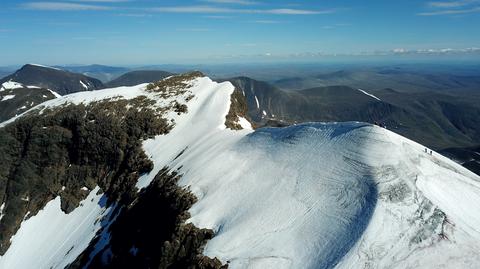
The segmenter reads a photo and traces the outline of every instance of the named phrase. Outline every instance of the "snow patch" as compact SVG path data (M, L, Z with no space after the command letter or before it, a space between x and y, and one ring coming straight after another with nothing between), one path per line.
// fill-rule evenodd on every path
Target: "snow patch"
M81 86L87 90L90 88L84 83L84 82L80 80L79 83L80 81Z
M2 84L0 91L6 90L10 90L19 88L23 88L24 86L21 84L17 82L11 81L7 81Z
M0 101L4 101L9 100L15 98L15 95L7 95L3 96L3 97Z
M258 110L260 107L259 101L256 95L255 94L255 99Z
M250 122L246 119L243 117L238 117L238 122L243 129L251 130L253 129Z
M5 203L1 203L3 204L0 206L0 221L4 216L3 211L5 207Z
M52 90L49 89L47 90L53 94L55 98L58 98L62 96L56 92Z
M381 101L381 99L380 99L374 95L367 92L361 89L358 89L358 90L366 95L371 97L379 101Z

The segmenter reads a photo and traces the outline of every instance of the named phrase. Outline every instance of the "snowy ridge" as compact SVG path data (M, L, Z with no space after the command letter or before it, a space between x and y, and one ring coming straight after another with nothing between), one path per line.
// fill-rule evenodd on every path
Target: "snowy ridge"
M235 131L225 128L225 117L229 111L233 85L228 82L216 83L207 78L196 78L191 83L186 96L172 96L160 99L145 90L147 84L89 92L82 92L47 101L37 108L61 105L65 102L79 103L118 97L129 99L144 95L157 101L156 106L164 106L177 99L188 105L188 112L180 115L172 111L166 117L175 121L175 127L166 135L161 135L143 142L144 149L155 164L153 171L139 179L137 185L139 189L147 186L160 169L166 166L183 174L179 184L190 188L199 199L190 210L190 221L198 227L213 229L217 235L206 244L204 255L217 257L231 268L430 268L478 268L480 264L480 191L480 178L454 162L437 154L425 154L423 146L380 127L358 122L338 123L309 123L283 128L266 128L253 131L247 120L239 118L244 130ZM23 232L28 222L47 221L39 214L24 222L12 243L25 246L35 235ZM63 235L52 234L48 240L62 241ZM56 266L63 263L54 259L44 265ZM66 254L65 249L58 250L51 248L52 252ZM189 93L195 95L189 102L184 101ZM81 227L92 225L89 219ZM13 255L10 248L4 256Z
M28 64L31 65L39 67L47 68L57 70L62 71L64 71L58 68L53 67L39 64L31 63Z

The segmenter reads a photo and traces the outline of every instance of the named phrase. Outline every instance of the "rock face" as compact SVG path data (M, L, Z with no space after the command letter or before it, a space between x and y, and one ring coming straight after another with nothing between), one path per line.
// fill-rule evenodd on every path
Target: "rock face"
M61 70L55 68L31 64L27 64L12 74L0 80L0 84L9 81L14 81L26 85L49 89L56 92L61 95L64 95L77 92L97 90L103 88L103 84L100 80L88 77L84 75Z
M253 130L245 114L245 95L229 82L217 83L197 72L173 77L149 84L73 94L52 100L16 119L0 124L2 145L16 145L2 148L1 163L8 167L0 170L8 187L2 200L7 202L0 207L0 224L9 219L11 233L2 227L3 242L11 243L0 259L0 268L56 267L217 268L389 268L397 267L451 268L480 266L480 229L480 178L452 161L436 153L426 153L423 146L378 126L360 122L299 124L283 128L262 128ZM72 171L66 181L62 176L65 171ZM42 177L43 173L53 175L50 180Z

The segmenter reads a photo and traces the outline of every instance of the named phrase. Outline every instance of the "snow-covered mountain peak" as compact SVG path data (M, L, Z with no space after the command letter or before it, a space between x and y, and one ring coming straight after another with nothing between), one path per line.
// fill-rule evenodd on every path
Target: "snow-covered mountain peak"
M157 83L68 95L45 103L35 109L40 110L60 106L66 102L74 104L91 103L102 100L131 100L143 96L151 101L151 106L172 123L172 129L166 134L160 134L143 141L143 148L153 163L153 170L141 176L135 186L140 190L146 188L163 169L177 172L181 176L178 184L194 193L197 199L189 211L190 217L187 221L200 228L212 229L216 234L205 246L203 253L211 258L216 257L230 268L408 268L417 266L422 268L455 267L474 268L480 266L479 250L480 228L480 178L452 161L412 141L377 126L358 122L336 123L306 123L283 128L265 128L252 130L241 112L242 102L233 85L228 82L217 83L205 77L195 75L187 78L171 77ZM53 246L46 248L47 243L28 230L37 215L23 222L12 243L11 250L32 242L29 248L45 250L43 264L55 266L67 264L84 249L64 247L76 244L72 240L80 235L91 239L100 228L91 223L95 218L89 216L82 225L64 228L73 235L68 238L48 238L62 243L62 247ZM108 229L105 228L91 255L111 252ZM54 235L51 229L78 217L78 208L71 213L73 217L52 218L56 225L41 226L45 232ZM8 252L0 260L0 264L16 264L25 258ZM58 207L49 206L50 214L62 214ZM109 211L94 207L99 218ZM238 130L229 127L239 125L245 128Z

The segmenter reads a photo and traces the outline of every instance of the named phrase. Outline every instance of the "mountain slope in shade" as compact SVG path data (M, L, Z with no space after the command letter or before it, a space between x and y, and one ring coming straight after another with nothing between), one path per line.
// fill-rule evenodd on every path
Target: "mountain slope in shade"
M353 88L346 86L334 86L320 87L296 91L284 91L264 82L244 77L228 79L245 94L250 117L259 125L276 125L279 121L288 123L318 121L360 121L373 123L377 122L398 133L435 149L443 149L453 147L475 146L480 138L480 123L477 116L480 112L480 103L476 102L478 98L472 96L468 98L432 92L408 93L387 89L375 91Z
M164 71L143 70L135 71L126 73L115 79L105 84L106 87L109 87L132 86L144 83L148 83L160 80L167 77L168 77L174 74L172 73Z
M204 76L177 84L175 78L170 80L177 92L149 92L154 86L143 85L97 91L93 93L78 93L47 102L44 106L53 108L66 102L87 103L117 96L128 99L144 95L156 101L151 106L161 109L176 99L187 105L184 113L167 110L166 118L174 120L174 127L167 133L143 141L143 147L153 162L153 169L140 177L136 185L139 190L147 189L157 176L169 171L179 173L178 185L193 192L197 198L189 210L187 223L193 223L196 227L211 229L215 235L206 244L202 254L218 259L231 268L405 268L418 266L425 268L475 268L480 266L480 258L477 254L480 250L480 178L454 162L435 153L427 153L423 146L378 126L357 122L335 123L310 123L281 128L267 128L252 130L246 121L238 116L238 120L245 128L236 131L226 128L226 116L232 108L232 95L236 88L230 83L215 83ZM104 266L118 263L119 259L132 260L139 254L147 251L138 244L132 244L127 252L119 252L118 241L123 237L115 235L115 214L105 214L114 211L113 204L98 203L91 190L90 197L80 203L91 209L87 214L80 206L64 217L55 199L36 215L24 220L5 255L0 258L0 265L37 266L39 261L46 267L61 267L72 262L79 253L88 261L101 260ZM86 251L84 241L77 242L77 238L92 238L96 236ZM171 242L163 244L162 250L171 248L176 243ZM61 233L54 233L58 226L63 228ZM83 214L82 222L76 219Z
M58 94L50 90L41 88L34 86L26 86L22 84L10 81L7 81L0 85L0 121L2 122L22 113L35 106L45 101L56 98Z
M129 71L130 69L123 67L108 66L96 64L86 65L54 66L60 69L75 73L80 73L87 76L98 79L105 83Z
M74 92L98 90L103 87L103 85L100 80L88 77L84 75L73 73L55 68L31 64L25 65L14 73L0 80L0 84L9 81L14 81L26 85L50 89L61 95L69 94Z

